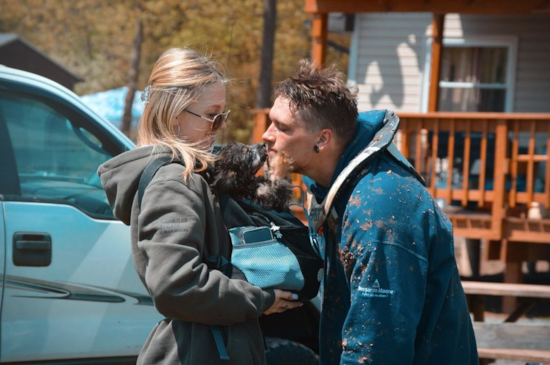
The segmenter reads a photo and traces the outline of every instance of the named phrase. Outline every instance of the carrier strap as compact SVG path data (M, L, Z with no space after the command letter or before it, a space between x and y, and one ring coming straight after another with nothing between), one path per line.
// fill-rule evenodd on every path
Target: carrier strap
M220 360L226 360L224 361L230 360L230 358L226 350L225 343L224 345L223 337L221 333L221 329L217 326L210 325L210 329L214 338L216 346L220 356Z
M140 179L138 186L138 207L141 208L141 202L142 202L145 190L153 178L156 173L161 167L166 165L172 162L180 163L180 160L174 160L170 157L166 156L160 156L149 163L143 172Z
M158 170L163 166L173 163L181 163L181 161L173 159L168 156L160 156L149 163L143 172L138 185L138 206L141 210L141 205L145 191L145 190ZM231 360L226 350L226 349L220 327L211 325L209 326L214 338L215 343L220 356L220 360Z

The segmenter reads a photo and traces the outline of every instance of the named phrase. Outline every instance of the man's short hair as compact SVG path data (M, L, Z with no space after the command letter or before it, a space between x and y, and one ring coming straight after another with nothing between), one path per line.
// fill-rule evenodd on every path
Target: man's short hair
M274 91L277 97L281 96L288 99L292 113L297 113L306 126L308 130L330 129L342 144L346 144L352 140L355 133L358 113L357 104L357 94L356 90L351 91L343 80L343 74L335 69L334 65L324 68L315 66L308 60L300 60L294 75L279 83Z

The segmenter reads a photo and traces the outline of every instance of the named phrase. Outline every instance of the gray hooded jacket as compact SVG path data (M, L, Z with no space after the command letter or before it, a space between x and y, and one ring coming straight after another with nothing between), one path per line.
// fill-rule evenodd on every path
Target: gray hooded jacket
M182 178L183 166L173 163L160 168L145 191L140 212L137 202L137 189L142 172L155 156L170 153L161 147L147 146L123 153L100 166L98 172L115 216L131 228L132 254L134 265L138 274L151 296L158 311L166 317L154 327L139 356L138 364L216 364L220 362L219 355L209 325L224 326L222 331L230 360L222 364L265 364L264 343L257 319L275 300L273 290L263 290L241 280L230 279L219 271L209 269L205 263L205 258L216 253L230 258L231 243L219 206L215 200L205 179L198 174L192 173L185 182Z

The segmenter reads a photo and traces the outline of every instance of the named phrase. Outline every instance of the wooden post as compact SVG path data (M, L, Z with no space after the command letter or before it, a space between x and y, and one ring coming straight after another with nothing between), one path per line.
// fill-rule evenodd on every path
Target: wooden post
M511 242L503 238L502 243L504 251L505 267L503 283L522 283L523 280L522 263L526 258L526 242ZM502 309L503 313L509 314L513 312L517 305L517 297L504 297L502 303Z
M276 17L277 12L276 8L277 0L264 0L264 13L263 36L261 52L261 63L256 105L257 108L267 108L271 107L271 98L273 86L272 84L273 72L274 47L275 41Z
M415 120L413 124L415 126L414 130L416 131L415 136L415 159L414 157L415 163L415 169L420 173L422 173L422 151L423 153L422 144L422 134L421 121L417 120Z
M480 192L480 197L478 203L478 207L483 207L485 203L486 195L485 189L486 171L487 160L488 128L488 119L483 119L482 124L482 136L480 150L480 156L481 162L479 176L479 181L478 188Z
M312 31L312 60L315 66L319 66L324 65L326 61L327 33L328 34L328 13L320 13L316 14L313 14L311 33Z
M253 144L257 143L262 142L262 136L270 125L270 121L268 115L270 109L255 109L251 112L253 113L253 118L254 122L252 136L252 142Z
M494 183L493 188L494 196L492 210L492 214L491 231L493 239L501 239L503 230L502 226L503 222L505 207L505 189L507 169L507 144L508 132L506 120L498 120L496 127L495 149L494 172Z
M441 122L439 119L435 119L432 142L432 156L431 161L432 165L430 171L431 169L431 175L429 181L430 181L429 188L430 193L435 197L437 193L436 188L436 172L438 152L439 140L439 131Z
M452 202L452 194L453 186L452 186L454 170L454 159L455 137L455 119L450 119L450 127L448 143L448 150L447 183L447 188L448 192L446 201L449 206Z
M546 149L547 147L546 173L545 186L546 201L545 199L544 205L546 209L550 209L550 122L547 127L548 129Z
M470 300L469 301L468 305L471 312L472 312L474 319L474 321L479 322L483 322L484 320L484 300L482 295L470 295L466 298Z
M403 126L401 126L401 136L400 147L400 151L406 158L410 158L410 134L408 128L408 123Z
M469 193L469 186L470 164L471 140L471 128L472 120L466 120L466 135L464 143L463 158L463 185L462 189L464 194L461 203L463 207L467 207L468 203Z
M430 84L429 89L429 96L428 111L438 111L439 86L443 41L444 23L445 14L433 14L432 23L432 35L431 58Z
M534 199L534 189L535 167L535 157L534 159L535 151L535 146L536 126L535 119L530 122L530 134L528 146L528 153L529 159L527 165L527 205L529 208Z
M514 132L512 144L511 159L511 186L509 198L509 205L512 209L516 206L517 194L517 188L518 166L519 142L519 120L514 120Z
M476 279L478 279L480 275L481 271L481 239L475 239L467 238L465 240L466 250L471 271L471 276Z

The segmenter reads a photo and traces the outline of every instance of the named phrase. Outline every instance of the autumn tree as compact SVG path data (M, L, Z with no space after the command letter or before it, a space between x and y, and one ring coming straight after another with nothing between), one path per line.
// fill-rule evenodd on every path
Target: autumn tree
M141 54L137 63L136 89L144 89L153 65L163 51L171 47L191 47L216 59L231 81L228 87L228 108L232 111L228 127L222 136L220 142L231 140L248 141L252 127L251 109L256 105L260 71L263 67L260 63L263 39L264 11L263 2L256 0L140 0L143 38L141 44ZM76 85L75 90L77 94L93 93L127 85L132 62L132 49L136 33L136 17L139 13L134 0L3 0L0 3L0 28L2 32L18 33L41 50L73 72L83 77L85 81ZM273 57L271 89L274 83L287 77L293 72L298 60L310 57L310 31L308 27L309 16L303 10L304 0L286 0L278 3ZM342 71L346 70L347 58L329 49L328 60L342 65Z
M271 103L273 66L276 20L276 0L264 0L263 38L261 51L259 84L257 90L257 99L256 108L269 108Z
M121 131L129 136L131 131L132 113L133 104L136 91L139 73L139 66L141 55L141 48L143 37L142 9L141 2L138 0L136 3L135 30L133 42L131 64L129 70L129 77L126 96L125 97L124 109L121 126Z

